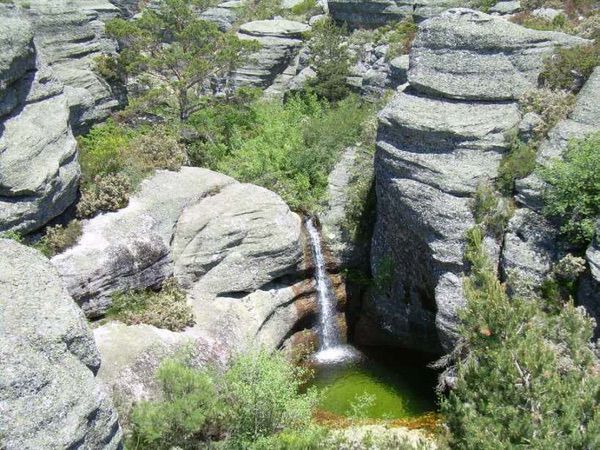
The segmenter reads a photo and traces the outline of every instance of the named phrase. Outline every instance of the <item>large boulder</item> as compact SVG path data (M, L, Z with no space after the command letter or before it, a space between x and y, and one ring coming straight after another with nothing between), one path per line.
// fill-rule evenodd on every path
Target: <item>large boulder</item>
M430 95L461 99L497 101L517 99L526 91L537 87L537 80L545 59L558 46L571 46L590 42L583 39L562 33L532 30L500 18L464 8L456 8L423 22L412 47L409 81L414 88Z
M120 449L122 437L116 414L110 399L94 377L100 366L100 357L89 328L81 311L68 294L54 268L39 252L12 241L0 239L0 357L2 364L0 371L0 434L2 438L2 448L9 450L57 448Z
M113 213L104 214L84 222L82 236L78 244L51 260L65 281L69 291L88 317L96 317L104 313L111 303L111 294L115 292L158 285L173 272L170 244L174 226L186 206L234 182L231 178L205 169L184 167L179 172L159 171L151 178L143 182L139 191L130 201L128 207Z
M501 159L508 149L507 132L517 129L521 116L515 101L523 90L533 87L541 69L543 58L551 53L555 46L570 45L585 41L559 33L535 32L477 11L454 8L422 23L411 51L408 75L409 86L397 93L380 114L375 162L377 203L377 217L371 249L371 266L375 277L390 281L384 289L379 289L367 298L358 329L372 331L364 333L365 344L385 343L435 352L450 349L455 341L458 321L457 312L465 304L462 282L466 268L464 257L466 232L476 224L471 209L471 198L478 185L496 178ZM488 238L487 242L494 260L498 259L500 243Z
M293 63L303 42L303 34L311 29L309 25L284 19L273 19L250 22L239 27L238 37L243 40L252 40L257 41L261 48L251 56L248 63L235 71L234 78L237 86L267 87L273 83L278 75L282 74L289 65ZM287 75L291 79L296 73Z
M70 127L70 111L67 97L63 92L63 87L37 51L34 42L34 33L30 22L14 8L0 6L0 14L4 14L0 19L0 77L3 81L0 87L0 232L10 230L26 233L35 230L63 212L76 198L80 171L76 156L76 142Z

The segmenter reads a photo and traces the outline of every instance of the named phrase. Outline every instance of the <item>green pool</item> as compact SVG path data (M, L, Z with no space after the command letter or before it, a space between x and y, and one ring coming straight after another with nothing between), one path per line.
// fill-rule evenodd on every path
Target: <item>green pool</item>
M426 358L393 349L361 350L365 357L358 362L317 366L313 384L322 390L322 399L319 409L341 416L351 416L357 412L352 406L361 403L360 417L378 419L400 419L413 418L436 410L436 399L434 389L437 379L437 373L426 367L427 362ZM359 397L370 400L360 402Z

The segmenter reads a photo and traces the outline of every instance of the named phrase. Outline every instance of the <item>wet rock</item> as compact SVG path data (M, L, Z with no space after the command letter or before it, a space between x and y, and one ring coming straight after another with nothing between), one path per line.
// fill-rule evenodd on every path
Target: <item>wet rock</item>
M2 362L0 381L0 429L3 447L8 450L43 448L91 448L120 449L122 437L113 403L94 377L100 366L100 356L82 312L68 294L54 268L39 252L9 240L0 240L0 358Z

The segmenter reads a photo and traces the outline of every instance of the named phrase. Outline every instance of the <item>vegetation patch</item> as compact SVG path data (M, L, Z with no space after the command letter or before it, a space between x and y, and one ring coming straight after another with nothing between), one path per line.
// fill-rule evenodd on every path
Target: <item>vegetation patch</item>
M515 138L512 142L509 152L505 154L500 163L498 171L498 175L496 181L496 187L503 195L510 196L513 194L515 182L518 179L524 178L533 172L536 166L536 161L537 149L535 143L527 144Z
M519 100L519 106L524 113L533 112L539 115L542 119L540 125L533 130L536 137L540 139L546 135L550 129L554 127L559 121L567 117L574 107L576 98L574 94L570 92L561 90L555 91L545 88L532 90L523 94Z
M128 325L132 325L144 323L173 331L181 331L194 324L194 317L192 309L186 300L186 294L179 286L173 277L165 281L159 291L145 290L134 290L124 293L114 294L112 298L112 304L107 314L107 318L121 321Z
M590 76L596 66L600 65L600 43L592 45L577 46L570 48L564 48L558 49L556 53L546 60L544 67L540 75L540 80L543 86L555 90L564 90L576 92L580 89Z
M570 243L580 249L585 249L590 243L595 231L597 218L600 214L600 133L595 133L582 140L575 140L570 143L562 159L556 159L546 168L540 169L540 174L547 185L544 195L544 211L547 216L560 222L560 232Z
M502 197L496 192L491 182L481 182L478 185L474 194L473 203L473 213L476 223L481 224L484 230L500 240L514 211L514 206L511 200Z
M462 341L456 355L454 387L447 396L441 398L441 407L451 434L452 447L468 449L525 447L532 448L594 448L600 444L600 417L598 401L600 397L600 378L597 371L597 360L590 342L593 331L593 321L569 301L557 312L548 312L541 301L535 298L509 298L504 287L499 281L483 246L483 232L478 226L469 232L466 257L471 264L471 275L465 280L463 285L468 304L461 314L460 334Z
M49 258L50 258L62 252L76 244L82 233L82 228L81 223L77 220L73 220L65 226L61 225L50 226L46 228L44 236L39 240L31 245L40 251Z

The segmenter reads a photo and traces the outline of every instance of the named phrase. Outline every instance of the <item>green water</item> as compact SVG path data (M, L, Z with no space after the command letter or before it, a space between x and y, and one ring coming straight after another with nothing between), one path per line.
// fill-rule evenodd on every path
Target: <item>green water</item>
M323 394L319 409L343 416L353 415L352 405L357 403L357 398L367 393L373 400L371 404L364 405L360 412L360 417L378 419L402 419L413 418L436 410L436 400L434 389L438 376L433 370L426 368L426 359L394 349L379 349L364 352L366 357L360 362L347 365L336 365L317 367L313 384L323 390Z

